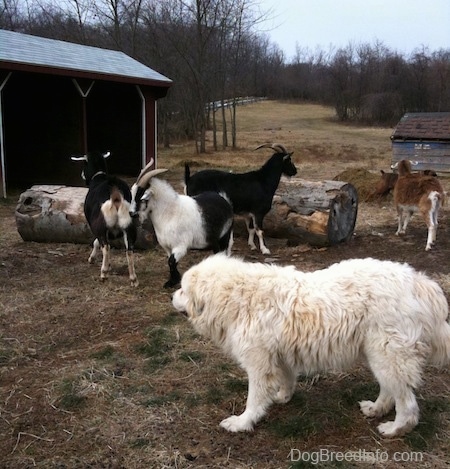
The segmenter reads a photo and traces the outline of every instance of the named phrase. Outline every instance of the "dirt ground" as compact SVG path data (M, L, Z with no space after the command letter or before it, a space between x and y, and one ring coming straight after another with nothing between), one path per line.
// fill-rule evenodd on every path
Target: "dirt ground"
M13 195L0 204L0 467L11 468L258 468L313 467L319 454L322 462L316 467L417 467L446 468L450 459L450 369L427 368L422 386L417 392L421 415L419 426L404 438L382 439L375 430L379 421L364 418L358 408L357 400L375 398L379 389L363 363L349 370L299 378L295 396L287 405L274 405L252 433L230 434L219 428L219 421L233 413L241 413L245 405L247 381L244 373L211 344L194 333L184 317L175 313L170 301L172 291L161 288L169 273L165 256L160 248L136 253L136 269L141 286L135 289L129 286L124 251L113 251L111 277L104 283L99 280L99 265L88 265L89 246L85 245L23 242L16 230L14 213L17 197ZM438 281L450 300L450 210L448 204L441 213L436 249L425 253L426 231L424 222L415 216L405 237L395 237L396 215L390 199L376 202L360 202L354 235L348 243L320 249L305 245L286 247L286 240L268 239L271 256L249 251L244 237L236 237L234 253L250 261L271 261L281 265L292 264L306 271L319 269L344 259L368 256L409 263ZM193 251L182 260L180 267L183 272L207 254ZM302 172L302 177L318 180L332 176L311 166L311 170ZM450 178L442 178L446 189L450 191Z

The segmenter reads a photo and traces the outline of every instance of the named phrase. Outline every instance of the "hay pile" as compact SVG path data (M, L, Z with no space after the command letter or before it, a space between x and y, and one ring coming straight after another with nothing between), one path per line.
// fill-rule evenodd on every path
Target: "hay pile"
M347 182L351 184L356 188L358 195L360 201L366 201L373 200L373 193L376 185L380 178L380 174L373 173L361 168L353 169L346 170L334 177L333 180Z

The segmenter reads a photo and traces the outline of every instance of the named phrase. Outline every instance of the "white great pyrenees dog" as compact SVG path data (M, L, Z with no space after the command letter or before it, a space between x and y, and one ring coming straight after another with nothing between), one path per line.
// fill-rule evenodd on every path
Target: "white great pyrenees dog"
M416 427L419 417L419 409L413 390L420 384L422 369L426 363L442 366L450 361L450 326L448 322L448 304L442 290L437 283L408 265L369 258L343 261L323 270L307 273L288 267L251 263L217 253L191 268L182 277L181 288L173 294L173 305L179 311L185 313L198 333L209 338L237 361L248 374L248 394L245 412L227 418L219 424L230 432L249 431L263 417L272 402L283 403L290 401L295 389L297 375L342 369L351 366L360 356L365 358L380 386L380 392L376 401L360 401L360 409L366 417L383 417L395 406L395 420L379 424L378 430L385 438L401 435Z

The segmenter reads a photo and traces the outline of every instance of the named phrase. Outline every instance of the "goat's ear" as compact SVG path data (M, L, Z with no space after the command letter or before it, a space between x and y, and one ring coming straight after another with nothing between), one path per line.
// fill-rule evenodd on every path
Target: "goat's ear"
M283 158L283 160L286 160L290 158L294 152L289 152L291 153L287 153Z
M108 151L102 154L102 155L104 159L108 158L111 154L111 153L112 152Z
M148 201L154 193L152 189L147 189L142 196L141 199L142 200Z

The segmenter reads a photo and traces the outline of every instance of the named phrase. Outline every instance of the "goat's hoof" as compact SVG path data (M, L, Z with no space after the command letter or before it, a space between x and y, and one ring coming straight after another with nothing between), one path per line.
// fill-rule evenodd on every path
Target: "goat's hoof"
M135 279L131 279L131 286L135 287L139 286L139 282L137 278Z
M166 289L171 288L176 286L180 281L177 281L169 280L164 284L164 288Z

